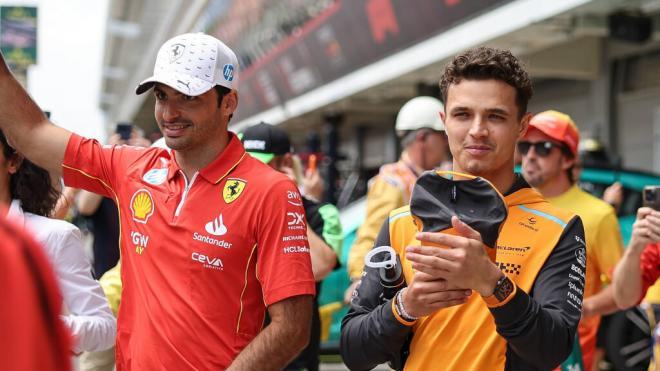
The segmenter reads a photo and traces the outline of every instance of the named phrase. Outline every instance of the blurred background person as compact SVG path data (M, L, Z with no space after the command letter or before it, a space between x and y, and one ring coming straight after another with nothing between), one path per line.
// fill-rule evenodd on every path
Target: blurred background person
M13 220L32 234L43 247L55 270L62 293L65 310L61 317L75 339L72 349L73 353L78 354L83 351L94 351L108 349L114 345L116 330L116 323L100 286L91 276L89 264L85 257L80 231L72 224L59 220L48 218L60 195L52 186L48 172L25 159L8 144L4 134L0 132L0 195L3 205L10 208L6 217Z
M448 159L448 145L443 122L440 117L440 112L444 110L444 106L438 99L427 96L420 96L412 99L402 106L397 115L395 126L397 133L401 139L402 152L398 162L383 165L376 176L370 180L367 196L366 217L357 234L356 240L351 248L348 263L348 273L352 283L345 292L344 302L348 303L355 287L360 278L364 264L364 257L372 248L379 230L389 213L393 210L408 204L414 184L423 171L435 169Z
M288 134L276 126L264 123L260 123L246 129L242 134L241 139L247 152L254 157L268 165L275 170L286 174L300 186L305 183L307 191L302 198L307 224L307 235L312 263L312 269L316 283L317 294L314 302L310 340L309 344L297 358L284 369L289 370L304 370L314 371L319 369L319 361L321 326L318 308L318 298L320 291L320 282L334 269L338 266L338 258L343 240L338 210L331 204L318 202L318 198L322 192L323 188L322 181L316 169L310 169L303 175L301 161L293 152ZM315 199L309 198L311 192Z
M59 318L62 299L51 265L42 248L19 226L0 217L0 282L4 282L3 297L6 303L0 307L0 370L30 371L34 370L53 371L71 370L71 362L69 356L71 349L71 340L70 333ZM0 213L6 213L4 208Z
M615 211L611 206L577 187L574 169L576 168L579 133L574 121L567 115L556 111L546 111L536 115L531 119L527 133L517 146L522 156L522 172L525 180L545 197L553 205L573 212L581 217L584 225L586 244L586 268L586 281L584 290L583 314L578 331L585 370L591 370L596 346L596 337L600 320L600 315L613 313L617 310L611 290L604 290L604 285L609 282L613 270L623 251L623 244Z
M625 309L637 305L644 297L649 287L654 284L660 276L660 211L654 210L648 207L642 207L638 211L631 238L625 253L615 270L613 283L616 302L620 309Z

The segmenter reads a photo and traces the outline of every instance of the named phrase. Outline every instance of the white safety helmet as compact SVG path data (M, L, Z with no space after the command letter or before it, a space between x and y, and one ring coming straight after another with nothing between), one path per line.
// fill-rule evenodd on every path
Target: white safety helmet
M401 107L396 118L395 129L400 135L406 132L412 131L424 128L429 128L438 131L445 131L444 124L440 117L440 112L445 110L441 101L435 98L428 96L420 96L410 100Z

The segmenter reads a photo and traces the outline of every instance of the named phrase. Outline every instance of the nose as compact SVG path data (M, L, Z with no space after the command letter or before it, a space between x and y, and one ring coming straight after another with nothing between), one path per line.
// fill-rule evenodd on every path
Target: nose
M487 137L489 133L487 127L485 118L480 115L475 115L469 131L469 135L476 138L483 137Z
M526 154L521 153L522 157L528 159L536 159L538 156L535 150L535 149L534 145L531 145L528 150Z
M180 116L180 112L176 104L175 104L168 101L161 103L161 114L164 122L175 122Z

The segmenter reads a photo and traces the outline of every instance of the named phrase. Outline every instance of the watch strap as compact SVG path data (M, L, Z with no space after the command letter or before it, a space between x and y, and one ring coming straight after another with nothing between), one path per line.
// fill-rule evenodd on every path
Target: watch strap
M486 297L482 297L488 306L489 307L499 307L509 302L515 295L517 291L517 287L513 281L505 274L498 280L495 286L494 291L492 295Z

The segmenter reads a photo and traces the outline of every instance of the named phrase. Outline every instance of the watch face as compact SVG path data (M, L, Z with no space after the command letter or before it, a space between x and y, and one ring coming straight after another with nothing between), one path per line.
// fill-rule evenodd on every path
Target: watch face
M508 277L504 277L503 279L499 281L495 288L493 295L497 298L498 301L504 301L512 292L514 287L512 281Z

